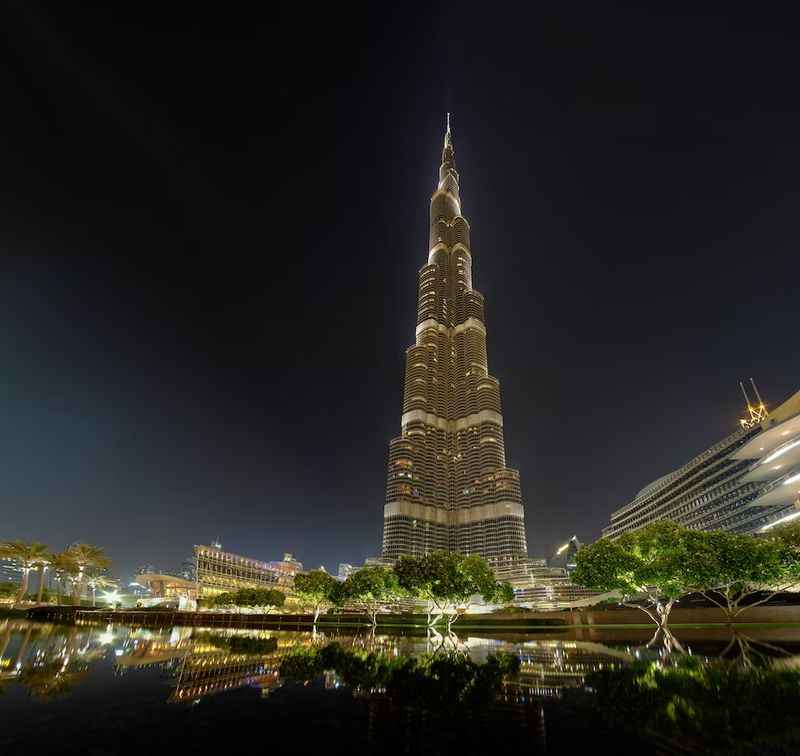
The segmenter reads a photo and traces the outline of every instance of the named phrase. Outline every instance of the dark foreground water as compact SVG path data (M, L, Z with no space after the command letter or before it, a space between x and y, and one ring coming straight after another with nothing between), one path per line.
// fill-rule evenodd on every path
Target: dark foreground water
M678 630L676 639L657 638L649 647L647 631L575 630L537 634L465 633L452 637L371 634L368 630L317 634L282 631L225 631L178 627L153 630L123 626L73 627L0 620L0 754L254 754L337 754L738 753L800 754L800 640L800 628L760 628L741 633L719 628Z

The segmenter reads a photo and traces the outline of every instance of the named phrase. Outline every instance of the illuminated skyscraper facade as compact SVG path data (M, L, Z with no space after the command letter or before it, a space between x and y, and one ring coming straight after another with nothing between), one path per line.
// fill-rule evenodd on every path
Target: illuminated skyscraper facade
M438 184L430 202L429 259L419 272L418 309L415 344L407 349L401 436L390 441L384 522L383 559L396 559L403 555L419 555L438 549L483 556L497 566L527 555L523 508L518 471L506 467L499 383L488 371L483 297L472 285L472 260L469 222L463 217L452 137L448 118Z

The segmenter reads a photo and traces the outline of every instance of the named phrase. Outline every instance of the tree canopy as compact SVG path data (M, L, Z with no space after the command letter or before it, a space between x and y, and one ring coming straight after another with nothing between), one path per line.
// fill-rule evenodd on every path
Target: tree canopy
M295 576L293 590L295 594L304 602L311 605L314 611L315 624L323 607L332 605L335 601L335 595L340 586L340 582L323 570L316 570L306 573L301 573Z
M365 566L351 573L337 591L335 596L337 603L343 603L352 602L362 607L370 617L373 625L377 624L377 613L404 596L405 592L400 585L395 570L381 566Z
M0 557L10 558L21 567L21 580L18 591L17 600L22 601L27 593L30 572L35 566L49 564L52 558L49 549L44 544L37 542L27 542L18 540L9 542L0 543Z
M755 537L751 535L717 531L690 531L685 534L685 552L682 559L681 569L685 583L689 588L703 594L707 599L721 608L731 620L746 609L764 603L777 593L787 588L797 580L793 575L796 563L786 545L778 538ZM756 595L767 593L755 600Z
M465 555L441 551L437 551L420 557L401 557L395 569L401 587L417 598L431 603L436 608L436 615L430 624L434 624L440 617L446 617L448 628L458 615L458 610L466 610L475 594L480 595L487 602L506 602L513 599L513 591L509 585L496 582L493 570L484 559L476 555Z
M693 582L689 582L683 566L687 551L686 535L691 532L671 522L662 520L639 530L626 533L614 540L604 538L581 548L576 555L577 566L572 575L573 582L588 588L601 591L619 591L622 595L622 603L642 610L660 627L666 627L670 610L677 599L690 590Z
M271 589L249 589L245 588L234 592L228 592L217 595L213 600L214 606L223 606L227 605L242 606L271 606L278 607L283 606L285 599L285 594L279 590Z

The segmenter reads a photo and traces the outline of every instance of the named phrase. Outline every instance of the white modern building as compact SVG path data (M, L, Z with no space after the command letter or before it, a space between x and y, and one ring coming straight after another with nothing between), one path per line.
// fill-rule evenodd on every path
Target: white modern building
M740 421L741 428L676 470L647 485L633 500L612 514L610 524L603 531L603 536L613 538L661 520L669 520L692 529L752 533L761 532L800 516L800 391L769 412L760 400L755 406L748 403L749 418Z

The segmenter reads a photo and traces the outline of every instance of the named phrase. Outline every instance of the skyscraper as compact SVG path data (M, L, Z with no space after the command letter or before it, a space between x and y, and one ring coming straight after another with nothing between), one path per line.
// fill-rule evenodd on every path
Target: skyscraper
M430 231L428 260L419 273L416 343L407 349L401 436L390 441L384 521L383 559L395 559L403 555L419 555L438 549L483 556L497 566L527 555L524 516L518 471L506 468L499 381L488 373L483 296L472 285L472 260L469 222L462 216L454 149L448 116L438 184L430 202Z

